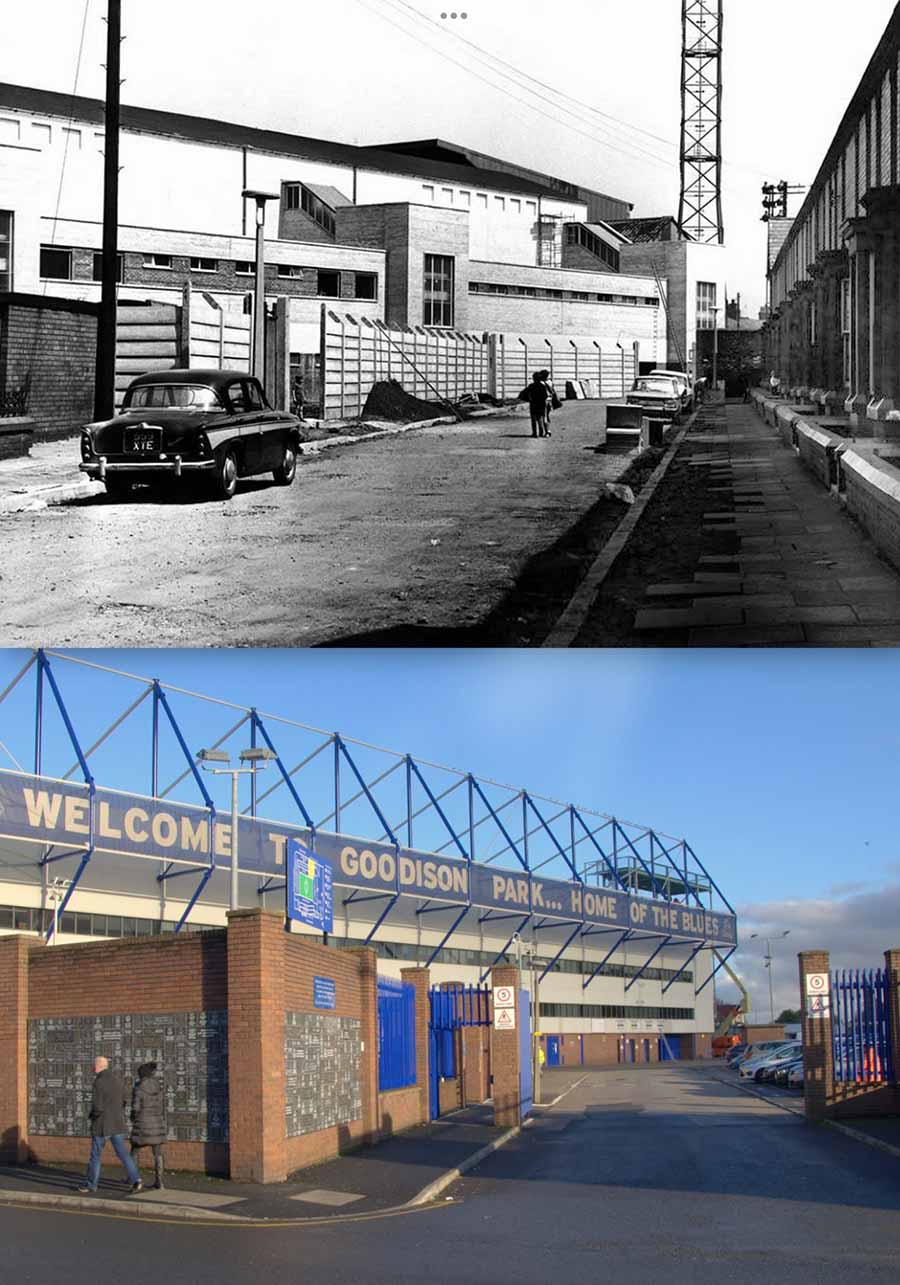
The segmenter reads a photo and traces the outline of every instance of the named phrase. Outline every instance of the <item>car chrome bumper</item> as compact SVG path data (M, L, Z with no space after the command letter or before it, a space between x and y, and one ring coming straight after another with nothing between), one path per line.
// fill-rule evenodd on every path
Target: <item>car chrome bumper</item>
M159 461L111 462L102 456L95 461L80 462L79 469L91 477L103 481L108 474L131 473L139 476L147 473L170 472L177 476L181 476L183 472L212 469L216 463L213 459L201 461L184 461L177 455L170 460Z

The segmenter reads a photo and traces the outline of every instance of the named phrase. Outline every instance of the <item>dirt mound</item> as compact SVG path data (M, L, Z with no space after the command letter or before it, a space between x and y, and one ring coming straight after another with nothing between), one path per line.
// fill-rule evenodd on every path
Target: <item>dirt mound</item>
M375 382L368 396L361 417L391 420L399 422L411 422L446 415L450 413L447 403L425 401L408 394L396 380Z

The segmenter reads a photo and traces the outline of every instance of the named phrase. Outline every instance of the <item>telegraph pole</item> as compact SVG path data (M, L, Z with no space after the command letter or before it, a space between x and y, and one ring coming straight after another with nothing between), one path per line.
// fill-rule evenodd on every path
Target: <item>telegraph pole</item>
M120 96L121 0L108 0L104 148L104 181L101 298L98 320L95 373L94 416L96 420L109 419L114 412L117 291L117 262Z

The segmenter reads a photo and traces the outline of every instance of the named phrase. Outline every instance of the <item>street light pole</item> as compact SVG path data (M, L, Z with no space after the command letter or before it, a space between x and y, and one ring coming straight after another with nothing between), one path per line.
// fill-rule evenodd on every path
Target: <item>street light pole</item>
M713 329L714 333L713 344L712 385L714 391L717 389L718 346L718 334L717 315L719 310L719 306L712 306L711 310L713 315Z
M229 754L225 751L216 749L201 749L197 756L205 770L216 775L230 775L232 784L231 801L230 888L229 907L233 911L239 908L239 814L238 777L245 774L254 775L257 771L265 768L268 762L276 758L275 753L268 749L251 748L240 751L239 760L250 764L246 767L231 767ZM221 767L209 767L210 763L229 764Z
M110 419L114 413L117 301L117 262L120 96L121 0L108 0L107 17L106 88L104 126L104 179L100 306L97 323L93 416L95 420Z
M251 189L244 189L241 195L245 198L251 198L255 201L256 213L255 271L251 356L251 372L265 388L265 247L264 243L265 225L265 201L279 199L278 194Z
M768 971L769 994L770 1004L770 1023L774 1023L774 1002L772 968L772 953L771 944L773 939L767 937L759 938L765 941L766 945L766 953L764 957ZM775 940L779 940L789 935L790 930L784 930ZM756 933L751 933L751 939L761 936Z

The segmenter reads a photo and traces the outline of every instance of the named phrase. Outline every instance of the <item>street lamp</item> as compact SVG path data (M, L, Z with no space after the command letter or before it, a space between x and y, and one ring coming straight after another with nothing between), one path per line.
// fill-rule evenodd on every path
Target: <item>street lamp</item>
M256 208L256 243L252 341L251 352L251 372L265 388L265 316L264 247L265 205L266 201L279 199L278 194L252 189L245 189L241 192L244 199L254 199Z
M232 779L231 822L230 910L239 909L238 886L238 776L245 774L253 774L266 767L268 762L278 757L273 751L267 748L251 748L240 751L238 760L249 765L245 767L231 767L229 753L219 749L201 749L197 755L203 769L213 774L230 775ZM206 766L209 764L220 764L229 766Z
M47 900L53 903L53 922L52 941L56 945L60 906L71 884L70 880L58 877L53 879L47 887L46 892Z
M774 1023L774 1006L772 972L772 953L771 944L773 940L778 941L789 935L790 930L785 930L775 938L762 937L757 933L750 934L751 939L758 938L765 941L766 945L766 954L764 957L769 976L770 1021Z

